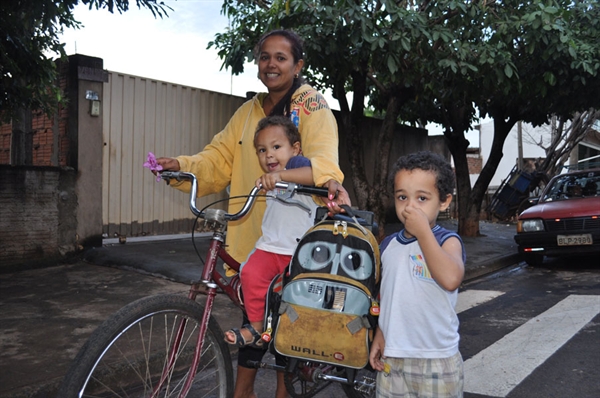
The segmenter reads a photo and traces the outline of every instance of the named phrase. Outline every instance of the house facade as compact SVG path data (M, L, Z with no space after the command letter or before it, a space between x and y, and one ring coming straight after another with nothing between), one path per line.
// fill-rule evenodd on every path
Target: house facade
M527 123L521 123L521 134L519 134L519 124L515 124L506 139L503 148L503 157L489 186L489 191L494 192L510 174L513 168L518 164L520 147L524 163L524 169L532 168L528 164L539 158L544 158L546 155L544 150L538 143L547 144L551 134L551 125L546 125L535 127ZM596 121L594 127L572 152L563 172L571 169L600 167L600 122ZM483 168L491 152L494 130L493 121L482 124L476 127L479 131L479 156ZM474 172L470 177L472 186L480 174Z

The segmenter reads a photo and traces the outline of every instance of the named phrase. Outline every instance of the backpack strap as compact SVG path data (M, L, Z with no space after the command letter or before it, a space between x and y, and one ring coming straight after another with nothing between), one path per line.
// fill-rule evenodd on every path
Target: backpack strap
M282 301L280 306L279 309L279 315L283 315L285 313L287 314L290 321L290 323L294 323L299 317L298 313L296 312L292 306L288 305L288 303Z
M370 329L371 327L370 323L369 322L366 318L362 316L358 316L347 324L346 325L347 329L349 330L351 334L355 334L361 330L363 328Z

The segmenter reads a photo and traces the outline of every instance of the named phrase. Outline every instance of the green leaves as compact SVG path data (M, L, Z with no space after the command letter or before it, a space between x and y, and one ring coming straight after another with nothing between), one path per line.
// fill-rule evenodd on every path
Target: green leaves
M556 83L556 77L553 72L547 71L549 72L545 72L543 76L544 77L544 81L548 83L549 85L554 86Z
M436 2L347 1L275 0L258 9L254 0L227 0L224 8L234 15L230 32L220 34L212 44L223 51L224 65L238 72L251 47L262 33L275 27L292 28L305 38L306 63L304 73L321 87L345 87L356 94L363 85L377 113L385 111L388 97L400 87L411 87L419 101L402 106L405 120L439 120L445 103L477 104L484 113L495 107L524 104L521 111L533 114L532 106L539 105L539 115L547 113L548 107L557 107L556 95L575 95L575 88L568 86L576 79L579 90L584 83L589 87L599 76L600 11L597 1L540 0L491 2L470 2L444 0ZM546 104L538 99L554 96Z
M73 10L80 0L11 0L0 2L0 121L7 122L18 116L17 109L26 108L43 111L51 117L64 100L57 80L58 76L54 61L46 54L54 54L61 58L66 58L63 45L58 38L58 33L64 28L79 27L80 23L74 19ZM110 13L116 9L119 13L129 10L129 0L81 0L81 3L97 9L107 9ZM171 8L155 0L135 0L136 6L149 9L155 17L166 15L166 10Z

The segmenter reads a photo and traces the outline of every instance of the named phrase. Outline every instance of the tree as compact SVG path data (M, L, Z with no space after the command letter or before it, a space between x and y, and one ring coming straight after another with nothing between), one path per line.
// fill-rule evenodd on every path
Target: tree
M231 27L208 45L218 47L224 67L231 67L233 73L240 73L245 59L253 60L250 43L255 43L262 33L277 27L292 28L304 38L308 65L307 76L319 88L331 88L341 107L341 128L345 133L358 205L374 211L381 225L385 212L383 199L387 196L386 182L389 154L387 142L391 141L394 125L399 120L414 123L438 122L444 124L444 134L456 166L460 234L475 237L479 232L479 216L485 192L502 156L501 148L511 127L520 119L540 124L553 113L566 116L590 107L597 98L600 64L598 18L599 8L595 1L585 0L573 3L565 0L549 1L440 1L436 2L338 1L243 1L226 0L222 12L231 19ZM466 154L468 143L464 135L476 118L477 110L481 116L489 115L494 118L495 128L492 154L474 187L470 186ZM365 111L365 98L375 110L385 114L383 128L369 137L381 150L381 155L375 159L374 176L369 182L364 167L362 140L358 127ZM352 92L353 100L351 106L346 100L346 92Z
M489 37L489 42L504 50L508 57L502 74L497 67L481 68L474 83L480 94L472 97L482 116L489 115L494 119L494 137L490 156L471 191L462 175L458 175L459 215L459 232L467 237L478 233L478 220L484 195L502 157L502 150L506 137L514 125L521 120L537 126L547 123L554 115L565 120L573 118L574 114L600 105L600 48L597 43L600 38L600 25L597 21L600 16L600 7L596 1L583 1L573 2L560 0L551 2L532 1L528 2L503 2L506 7L497 7L494 11L495 18L486 21L486 31L492 32ZM456 163L461 162L463 158L452 153Z
M572 152L582 140L589 136L594 135L600 140L600 133L592 128L595 122L600 121L600 111L592 109L582 112L577 112L569 121L562 118L553 118L551 125L544 129L543 133L536 136L529 132L525 131L524 141L537 145L545 151L546 156L536 166L536 172L544 173L548 178L560 173Z
M54 61L46 54L57 54L62 58L67 56L58 38L63 28L77 28L81 25L75 19L73 13L74 7L80 3L88 5L90 9L105 9L112 13L116 10L121 14L129 9L130 0L12 0L0 2L0 123L22 118L23 110L30 109L40 110L50 115L54 113L58 103L64 100L57 83L57 72ZM134 0L137 7L149 9L155 17L167 15L166 10L171 8L156 0Z
M381 227L384 223L386 198L390 198L387 181L390 151L388 143L392 141L395 126L399 117L417 123L419 118L417 109L428 104L430 110L434 106L427 90L428 76L437 68L435 58L439 58L443 69L451 69L446 53L465 52L462 48L456 49L449 44L453 35L452 28L444 22L457 13L449 8L453 1L442 1L435 4L414 5L406 3L363 1L294 1L269 3L254 1L226 1L222 12L231 19L231 30L218 35L210 45L217 47L226 67L231 67L233 73L240 73L245 59L253 60L248 43L255 43L263 32L279 27L292 28L304 38L308 67L306 71L307 78L318 88L331 88L340 105L341 111L340 130L344 131L358 206L374 211ZM373 178L369 181L364 165L363 142L359 127L364 116L366 98L375 110L384 114L383 128L369 137L381 151L381 156L374 158ZM350 90L353 96L352 104L347 103L346 94Z

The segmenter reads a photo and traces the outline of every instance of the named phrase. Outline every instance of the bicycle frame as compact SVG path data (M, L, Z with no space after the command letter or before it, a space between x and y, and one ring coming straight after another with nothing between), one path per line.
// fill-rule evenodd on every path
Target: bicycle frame
M192 365L188 374L181 393L182 398L186 396L190 389L198 367L204 343L205 336L218 288L229 297L236 306L245 311L244 306L238 294L240 287L240 278L239 273L240 263L228 254L225 249L225 228L228 221L237 220L245 216L251 208L259 191L256 187L252 190L247 201L239 212L234 214L229 214L222 210L209 209L203 212L196 208L195 201L197 190L197 180L193 174L181 172L162 172L161 177L167 181L172 178L191 180L190 200L189 205L193 214L204 219L205 225L212 229L213 233L200 281L192 284L187 298L195 301L199 293L206 295L206 299L203 316L199 333ZM180 338L186 326L186 322L182 320L178 327L177 336L173 344L171 357L168 365L163 372L161 380L155 388L153 396L161 390L168 375L172 370L173 364L181 342ZM303 187L289 183L277 183L278 188L294 191L299 188L308 193L327 196L327 189L311 187ZM228 281L216 268L218 258L238 273Z
M200 211L195 207L197 182L193 174L174 172L160 173L163 179L192 180L190 206L193 214L204 220L205 230L212 232L207 253L200 254L207 261L184 295L160 294L141 298L121 308L96 329L78 353L64 378L59 390L61 396L117 396L132 393L153 397L164 396L184 398L190 394L216 394L222 398L229 397L233 392L234 376L230 351L222 329L212 314L217 294L224 294L241 310L246 311L240 292L240 264L225 251L225 234L227 223L244 217L255 202L259 190L256 186L249 195L241 211L232 215L223 210L211 208ZM269 369L282 372L285 388L293 398L309 398L328 386L330 382L339 382L348 398L371 398L374 393L375 382L370 369L353 370L315 361L307 361L292 355L287 358L285 365L257 360L247 364L251 367ZM269 197L307 210L311 209L293 196L297 193L322 196L328 195L327 189L281 182L276 184L274 192L268 192ZM229 279L221 268L222 261L239 273ZM198 303L198 294L207 296Z
M188 298L192 300L196 300L198 294L205 294L206 298L203 316L197 342L192 366L182 389L182 396L186 396L190 389L201 357L206 332L214 301L217 294L217 288L219 288L230 298L235 305L244 311L244 307L239 298L237 291L239 287L239 273L233 276L228 283L221 273L216 270L217 258L221 258L226 264L238 272L240 264L227 253L224 248L224 232L221 230L214 229L205 264L202 273L201 282L193 283L188 294ZM181 342L180 338L186 325L183 319L178 328L177 337L174 342L172 352L173 357L169 361L169 365L165 370L160 382L154 391L160 391L169 371L173 365L175 353L177 353ZM203 284L206 289L201 289Z

